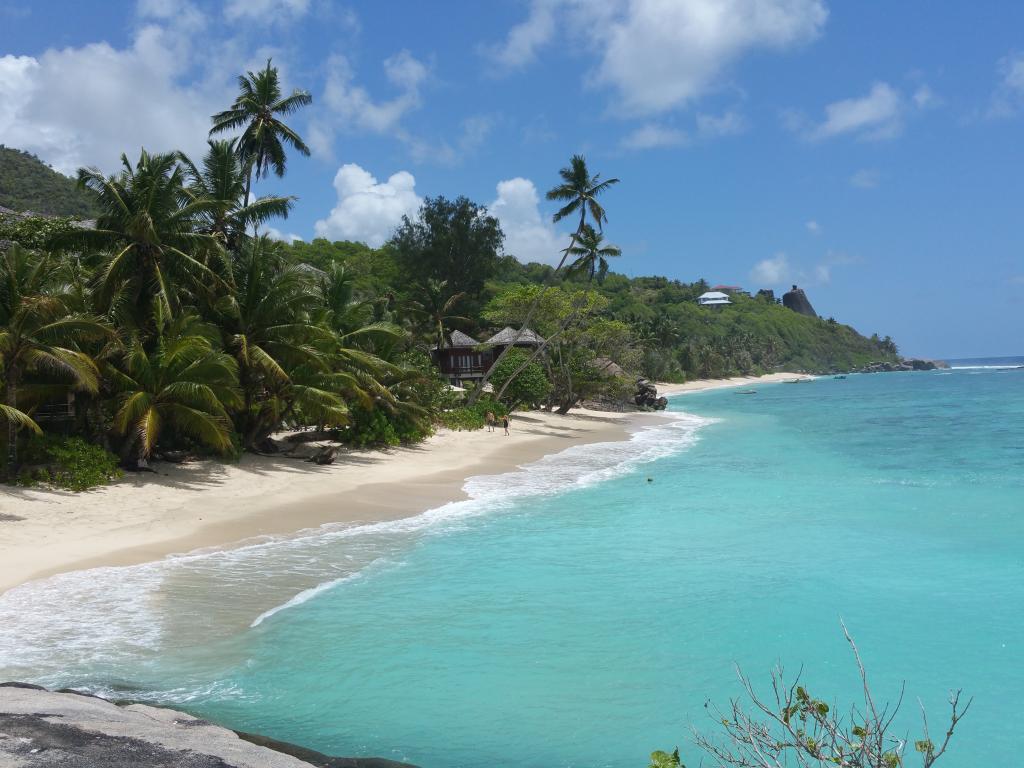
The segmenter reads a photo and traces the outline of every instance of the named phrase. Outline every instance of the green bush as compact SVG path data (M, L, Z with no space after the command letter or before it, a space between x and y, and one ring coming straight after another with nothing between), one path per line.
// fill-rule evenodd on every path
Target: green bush
M429 436L431 432L430 428L421 421L400 413L391 413L378 408L368 409L361 406L353 406L350 410L350 424L342 434L342 440L348 444L360 447L379 446L393 446L418 442Z
M454 430L475 430L483 428L486 424L486 415L489 410L499 419L507 413L507 409L499 403L488 400L482 400L471 406L462 405L446 410L438 415L438 423L446 428Z
M24 467L17 478L20 485L34 485L42 483L73 491L82 491L107 484L121 476L118 457L99 446L91 444L78 437L65 437L47 436L32 438L23 455Z

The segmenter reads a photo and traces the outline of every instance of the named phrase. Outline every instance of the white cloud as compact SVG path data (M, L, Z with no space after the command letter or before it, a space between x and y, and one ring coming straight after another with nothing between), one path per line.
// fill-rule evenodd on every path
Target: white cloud
M926 109L941 105L941 100L927 84L918 87L913 94L912 98L916 107L920 109Z
M729 111L721 115L698 114L696 118L697 132L701 137L710 138L737 135L746 130L746 122L741 114L733 111Z
M822 229L818 222L813 220L808 220L805 224L806 229L812 234L817 235L821 233Z
M284 233L273 227L267 227L264 232L268 238L290 244L296 241L304 241L303 237L294 233Z
M569 244L569 236L556 231L552 223L541 214L539 207L539 195L533 182L528 179L519 177L499 182L497 186L497 198L488 207L489 212L498 219L505 235L504 250L524 263L535 262L557 264L561 257L561 251Z
M854 173L850 179L850 184L856 188L867 189L871 189L875 188L879 185L881 178L880 172L876 169L861 169Z
M761 260L756 263L750 274L751 280L759 286L775 286L789 282L792 272L788 257L783 253L778 253L774 257Z
M555 11L558 4L557 0L533 0L529 14L526 20L513 27L509 32L504 43L493 47L481 48L481 52L490 59L502 70L510 70L524 67L535 59L538 49L552 40L556 27Z
M226 0L224 7L224 16L229 21L245 20L265 23L269 24L303 16L309 9L310 4L309 0Z
M526 20L512 28L502 45L484 53L507 68L518 68L532 61L540 48L555 41L557 30L564 30L584 47L592 50L599 60L588 78L592 84L611 88L618 93L614 112L626 115L652 115L686 105L718 83L729 66L749 51L760 49L785 49L817 38L828 16L824 0L609 0L600 4L583 0L533 0Z
M406 171L398 171L382 183L357 164L346 164L340 167L333 182L337 193L337 203L326 219L315 222L316 236L335 240L342 239L361 241L373 247L378 247L388 240L404 216L415 217L423 201L416 193L414 176Z
M903 126L904 101L900 93L885 82L879 82L874 84L865 96L846 99L827 105L825 109L826 116L824 121L806 133L806 137L813 140L820 140L844 134L853 134L865 139L888 139L899 135Z
M599 26L598 41L603 57L594 74L595 82L611 86L618 90L623 110L635 114L657 113L687 104L713 86L728 66L750 50L762 48L782 49L814 39L826 21L827 11L822 0L633 0L606 26Z
M453 145L446 140L434 142L417 138L404 131L399 131L396 136L407 145L411 155L416 162L431 162L441 165L456 165L468 155L476 151L486 140L493 128L494 122L491 117L484 115L476 115L468 118L462 122L460 134Z
M170 17L166 0L143 0L139 6L140 16L147 21L138 28L129 48L117 49L102 41L77 48L49 49L37 57L5 55L0 60L0 143L34 152L62 172L72 173L81 165L95 165L108 172L117 169L122 151L134 160L142 146L152 151L179 149L198 154L204 149L210 115L231 99L227 81L219 82L215 78L185 83L197 58L191 35L204 19L192 4L176 4L176 15Z
M622 141L623 148L633 150L641 150L661 147L680 146L688 143L688 135L683 131L678 129L652 123L648 123L636 129L626 136Z
M385 133L395 130L405 114L421 105L420 87L429 75L429 69L408 51L403 50L383 62L386 78L398 89L399 93L389 100L375 101L363 87L355 85L355 72L344 55L333 55L328 62L328 72L324 93L324 102L345 124L376 133ZM327 131L322 125L320 130Z
M1000 81L992 98L988 116L997 118L1013 116L1024 106L1024 54L1018 53L1013 53L1001 59L998 65Z

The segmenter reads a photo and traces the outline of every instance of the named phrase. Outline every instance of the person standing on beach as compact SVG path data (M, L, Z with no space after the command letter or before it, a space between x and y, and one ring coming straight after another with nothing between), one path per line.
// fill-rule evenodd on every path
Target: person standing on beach
M496 417L493 411L488 411L485 416L485 419L488 432L493 432L495 428L496 421Z
M504 434L505 436L509 436L510 433L509 428L510 422L510 418L507 414L503 417L502 424L503 422Z

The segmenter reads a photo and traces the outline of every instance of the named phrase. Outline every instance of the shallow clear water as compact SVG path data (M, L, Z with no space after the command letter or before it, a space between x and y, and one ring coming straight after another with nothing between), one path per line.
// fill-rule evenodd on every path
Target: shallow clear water
M641 766L650 750L678 745L697 762L688 738L691 724L713 729L703 704L739 694L734 661L758 682L778 660L803 673L812 694L842 703L857 698L856 671L838 624L841 615L858 642L878 697L895 697L907 683L904 726L916 725L916 698L928 705L934 730L941 724L949 687L963 687L976 701L944 763L952 768L1014 764L1024 710L1024 370L979 369L850 377L796 385L755 386L756 396L726 390L674 399L671 410L691 414L638 434L630 443L582 446L513 474L471 481L472 499L409 521L356 529L335 529L231 552L193 556L130 569L102 569L27 585L0 597L0 676L110 690L181 706L220 722L338 754L375 754L432 766Z

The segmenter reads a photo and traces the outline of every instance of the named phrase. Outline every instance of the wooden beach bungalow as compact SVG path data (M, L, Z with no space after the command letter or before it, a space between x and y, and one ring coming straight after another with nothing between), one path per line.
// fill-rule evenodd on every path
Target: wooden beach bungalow
M501 352L509 345L535 350L545 340L530 329L523 329L522 333L510 327L506 327L482 343L460 331L453 331L444 347L435 347L432 351L434 361L450 385L461 387L479 382Z

